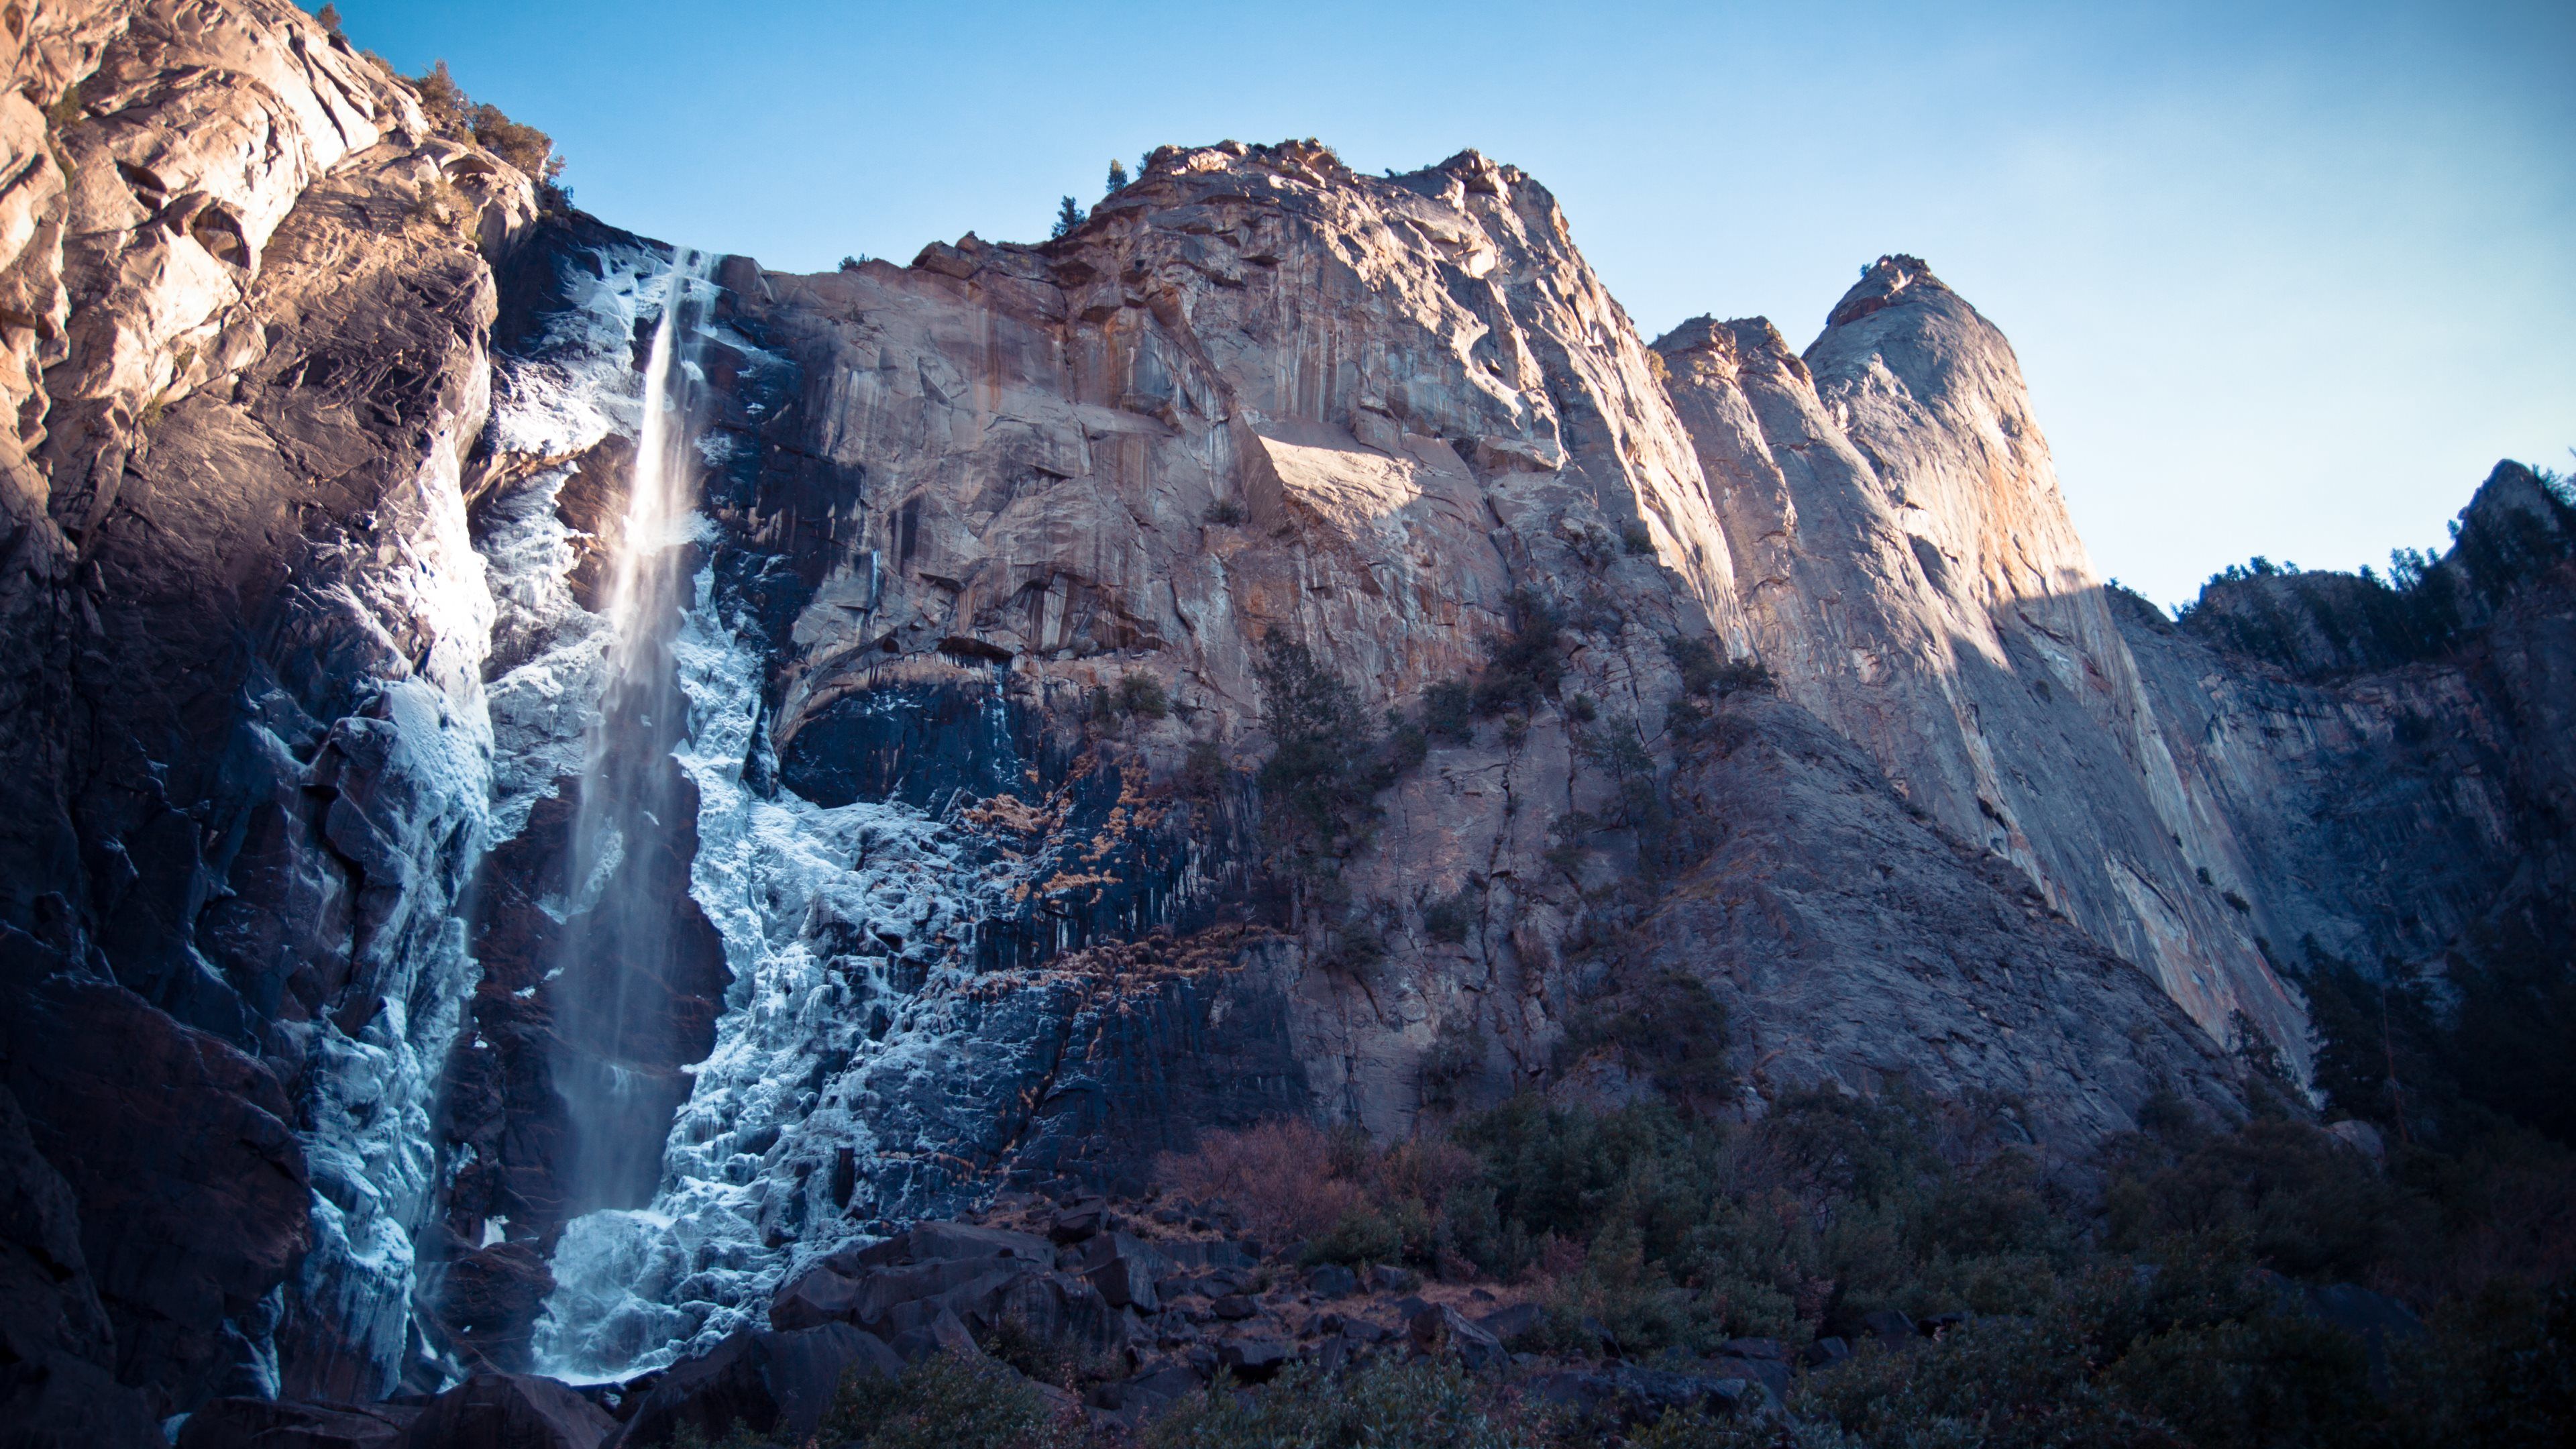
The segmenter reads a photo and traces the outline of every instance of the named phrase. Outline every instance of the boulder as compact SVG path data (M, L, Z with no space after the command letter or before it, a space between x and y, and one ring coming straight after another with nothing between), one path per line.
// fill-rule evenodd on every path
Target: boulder
M1860 1326L1885 1347L1895 1349L1909 1346L1919 1339L1918 1327L1909 1316L1897 1310L1888 1309L1875 1311L1861 1315Z
M1106 1219L1108 1205L1104 1198L1095 1196L1077 1200L1059 1209L1052 1217L1049 1224L1049 1236L1054 1243L1069 1245L1084 1242L1100 1232Z
M1239 1294L1226 1294L1215 1299L1211 1306L1211 1312L1219 1319L1230 1321L1241 1321L1255 1316L1257 1310L1251 1299Z
M1383 1264L1373 1264L1367 1268L1364 1281L1370 1291L1386 1293L1410 1293L1422 1286L1419 1275L1401 1267Z
M1305 1276L1309 1290L1326 1299L1347 1297L1359 1292L1358 1276L1346 1267L1334 1264L1323 1264L1310 1269Z
M1287 1340L1271 1337L1250 1337L1226 1342L1218 1348L1219 1361L1241 1381L1259 1383L1273 1377L1296 1358L1294 1345Z
M597 1449L618 1426L606 1412L571 1388L555 1380L535 1375L479 1374L435 1397L409 1426L400 1441L401 1449Z
M934 1353L944 1352L971 1357L982 1357L982 1350L969 1329L953 1312L943 1309L919 1327L908 1329L891 1340L890 1347L901 1362L916 1363Z
M1785 1406L1791 1389L1793 1376L1789 1365L1781 1358L1747 1358L1728 1355L1715 1358L1709 1363L1709 1373L1721 1379L1740 1379L1752 1382L1766 1392L1769 1402L1775 1406Z
M2389 1345L2422 1337L2429 1331L2418 1316L2402 1301L2349 1283L2291 1288L2290 1301L2294 1310L2361 1338L2367 1358L2370 1384L2382 1396L2391 1391Z
M1507 1366L1510 1355L1496 1335L1445 1305L1426 1305L1411 1314L1406 1325L1409 1339L1425 1353L1454 1352L1470 1370L1479 1371Z
M397 1449L409 1425L425 1412L419 1407L386 1404L364 1405L284 1402L244 1397L226 1397L207 1402L188 1416L175 1441L176 1449Z
M1545 1311L1540 1304L1526 1302L1503 1307L1482 1315L1476 1320L1479 1326L1499 1340L1507 1344L1538 1327L1544 1319Z
M856 1267L1002 1258L1015 1258L1051 1268L1057 1264L1055 1249L1044 1239L1031 1234L946 1221L927 1221L873 1245L840 1251L826 1260L846 1274Z
M1155 1279L1169 1267L1166 1258L1139 1239L1127 1233L1113 1232L1097 1235L1085 1244L1079 1272L1111 1308L1133 1308L1142 1313L1152 1313L1160 1308Z
M769 1318L773 1329L790 1332L831 1322L848 1321L857 1312L864 1288L860 1281L837 1272L827 1264L819 1264L781 1286L772 1299Z
M1805 1352L1804 1357L1809 1367L1824 1367L1847 1360L1853 1355L1847 1340L1837 1336L1827 1336L1816 1339Z
M799 1441L813 1432L846 1374L889 1376L901 1372L902 1362L882 1341L847 1324L835 1322L792 1332L740 1330L704 1356L671 1366L637 1407L618 1443L622 1448L666 1444L686 1427L716 1441L740 1425L757 1433Z

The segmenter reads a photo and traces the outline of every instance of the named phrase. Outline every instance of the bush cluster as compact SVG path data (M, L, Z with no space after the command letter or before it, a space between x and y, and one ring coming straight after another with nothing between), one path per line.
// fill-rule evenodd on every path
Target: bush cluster
M548 211L561 211L570 205L570 191L559 184L564 163L546 132L512 119L496 105L474 102L455 80L443 58L421 75L407 80L420 99L425 115L441 135L481 146L529 177L537 185L541 205Z

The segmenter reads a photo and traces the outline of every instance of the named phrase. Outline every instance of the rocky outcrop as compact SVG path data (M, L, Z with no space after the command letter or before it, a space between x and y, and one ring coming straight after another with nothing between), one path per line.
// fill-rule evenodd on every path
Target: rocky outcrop
M2576 759L2568 745L2576 711L2567 662L2576 643L2576 509L2525 468L2500 464L2462 512L2455 547L2404 589L2352 575L2271 573L2213 583L2179 624L2131 601L2119 620L2147 679L2175 757L2209 792L2246 862L2245 915L2272 952L2296 970L2333 958L2370 970L2444 969L2456 954L2478 961L2481 934L2514 922L2556 935L2576 876Z
M434 1168L428 1091L472 971L449 913L480 845L488 784L478 670L491 610L465 532L459 464L483 423L493 291L487 257L535 212L529 181L471 147L433 136L410 92L290 4L231 0L200 5L46 4L9 13L0 139L11 151L0 201L0 324L14 425L0 442L7 554L1 611L0 874L12 1004L6 1073L40 1149L75 1192L90 1271L117 1336L116 1375L166 1415L214 1392L375 1394L390 1388L406 1348L411 1246Z
M1730 530L1760 651L1791 695L1868 750L1910 800L1949 830L2013 860L2057 908L2156 979L2209 1033L2232 1041L2239 1014L2296 1062L2306 1051L2302 1012L2224 896L2250 879L2201 782L2178 770L2107 599L2068 518L2012 352L2000 333L1913 257L1888 257L1870 267L1800 356L1765 321L1688 323L1656 344Z

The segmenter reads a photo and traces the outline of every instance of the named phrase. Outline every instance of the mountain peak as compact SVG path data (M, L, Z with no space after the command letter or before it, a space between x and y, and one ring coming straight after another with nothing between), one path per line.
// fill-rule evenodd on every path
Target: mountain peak
M1906 254L1886 254L1862 269L1860 280L1848 291L1829 314L1828 326L1842 326L1903 302L1927 288L1955 296L1922 259Z

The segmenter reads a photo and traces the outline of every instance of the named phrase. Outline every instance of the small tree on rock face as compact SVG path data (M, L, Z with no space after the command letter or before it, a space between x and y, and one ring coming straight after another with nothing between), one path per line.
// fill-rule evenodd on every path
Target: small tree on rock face
M1058 238L1065 236L1082 225L1086 219L1086 214L1073 197L1068 195L1061 199L1060 209L1051 232L1051 237Z
M1109 164L1106 185L1106 192L1113 194L1129 185L1129 175L1121 160L1114 158Z

